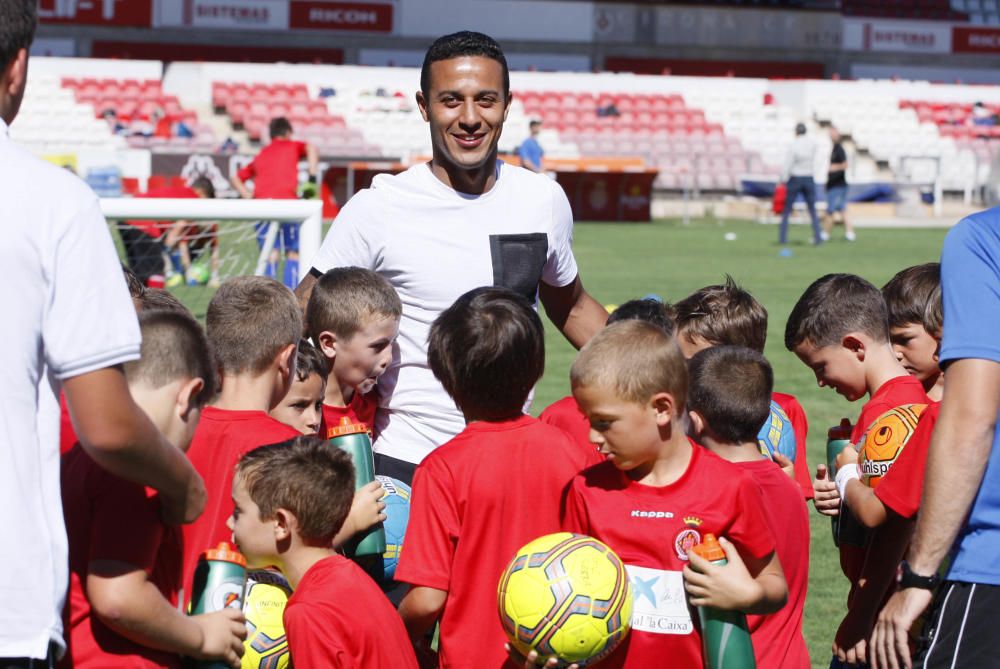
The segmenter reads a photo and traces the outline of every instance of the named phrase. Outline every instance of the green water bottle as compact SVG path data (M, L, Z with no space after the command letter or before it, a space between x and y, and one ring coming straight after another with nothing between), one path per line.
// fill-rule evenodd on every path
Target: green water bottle
M834 480L837 472L837 458L844 449L850 445L850 436L853 429L849 418L842 418L840 424L829 429L826 451L828 471L827 475L829 480ZM839 547L839 536L840 516L833 516L831 520L834 544Z
M215 548L209 549L203 553L196 568L192 589L191 614L195 615L216 612L230 607L242 612L247 574L245 557L228 542L220 542ZM201 669L227 669L228 665L224 662L208 661L196 663Z
M348 453L352 458L355 469L355 487L356 491L375 480L373 454L372 446L367 427L362 424L353 423L349 417L343 417L338 425L329 427L327 431L327 437L332 444ZM345 547L347 554L353 557L376 556L382 557L386 550L386 540L383 525L379 523L352 538Z
M738 611L731 611L702 606L697 608L701 627L703 652L705 660L705 669L756 669L755 656L745 614ZM701 543L691 548L698 555L716 565L728 565L724 550L712 533L706 533Z

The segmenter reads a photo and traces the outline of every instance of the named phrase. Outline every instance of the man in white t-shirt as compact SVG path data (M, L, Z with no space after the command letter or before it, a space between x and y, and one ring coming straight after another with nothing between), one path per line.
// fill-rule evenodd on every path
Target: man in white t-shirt
M376 421L376 466L381 472L407 481L423 457L464 429L464 419L427 366L427 334L434 319L463 293L481 286L502 286L515 290L534 302L540 298L550 319L576 347L582 346L606 322L606 310L584 291L571 247L573 220L569 203L560 186L549 178L497 160L497 145L511 102L508 67L501 49L493 39L480 33L462 32L437 39L426 54L416 101L430 129L433 149L432 160L395 176L379 175L369 189L359 192L343 208L297 292L305 300L318 276L333 267L356 266L371 268L386 277L398 292L403 304L397 356L379 383L380 407Z
M76 176L36 158L10 141L8 127L18 112L27 76L28 50L34 34L37 0L3 0L0 5L0 225L3 230L0 258L5 277L0 282L0 305L8 318L0 335L0 523L4 528L0 554L0 667L50 667L65 646L62 637L62 610L68 584L68 555L60 492L59 427L59 392L64 389L78 438L89 454L102 466L119 475L160 491L166 519L175 522L194 520L204 506L205 492L202 482L181 451L167 443L130 396L120 365L139 356L141 334L110 235L95 195Z

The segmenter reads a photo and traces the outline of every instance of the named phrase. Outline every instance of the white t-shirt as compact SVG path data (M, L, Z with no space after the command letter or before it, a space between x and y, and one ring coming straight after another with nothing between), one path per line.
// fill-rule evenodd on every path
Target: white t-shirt
M65 170L35 158L9 140L7 125L0 119L0 269L0 303L8 321L0 331L0 521L5 533L0 545L0 623L0 657L45 657L51 640L62 644L62 610L68 583L68 555L60 492L59 425L60 381L139 357L140 331L105 219L94 194L82 181Z
M396 176L378 175L370 188L357 193L340 212L312 265L320 273L336 267L358 266L374 270L389 280L400 296L403 307L397 353L378 386L382 409L378 413L375 452L417 464L432 450L458 434L465 426L464 419L427 364L427 339L432 321L461 295L480 286L503 286L517 291L535 302L539 280L556 287L567 286L579 273L572 250L572 212L562 188L548 177L497 161L497 181L489 192L475 197L452 190L433 175L427 163L415 166Z

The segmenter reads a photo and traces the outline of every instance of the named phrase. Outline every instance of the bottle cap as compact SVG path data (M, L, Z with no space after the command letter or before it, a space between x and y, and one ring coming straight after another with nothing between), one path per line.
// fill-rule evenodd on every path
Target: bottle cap
M203 559L209 561L222 561L237 564L246 568L246 559L231 543L222 541L214 548L207 549L202 555Z
M852 425L850 419L846 418L842 418L839 425L831 427L828 432L828 439L849 439L852 431Z
M712 562L726 559L726 555L722 547L717 540L714 534L706 533L701 543L694 546L691 550L701 557Z
M357 423L353 423L350 417L345 416L341 418L339 424L335 426L328 427L327 434L327 439L353 434L368 433L369 431L368 427L363 424Z

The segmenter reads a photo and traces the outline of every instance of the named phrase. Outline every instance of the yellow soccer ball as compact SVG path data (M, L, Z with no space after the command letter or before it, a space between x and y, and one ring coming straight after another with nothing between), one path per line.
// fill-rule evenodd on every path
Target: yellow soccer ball
M242 669L286 669L290 663L290 656L283 623L283 613L292 590L286 580L280 573L273 571L254 571L249 574L244 602L243 611L246 619L247 633L241 665Z
M927 405L921 404L909 404L894 408L880 416L871 424L862 438L859 448L858 464L862 483L874 489L907 444L915 429L919 419Z
M631 630L632 596L628 575L621 560L608 546L593 538L564 532L544 536L529 543L518 552L503 574L498 589L498 606L502 624L513 647L523 655L537 650L540 664L554 656L563 667L573 663L584 665L596 662L610 654Z

